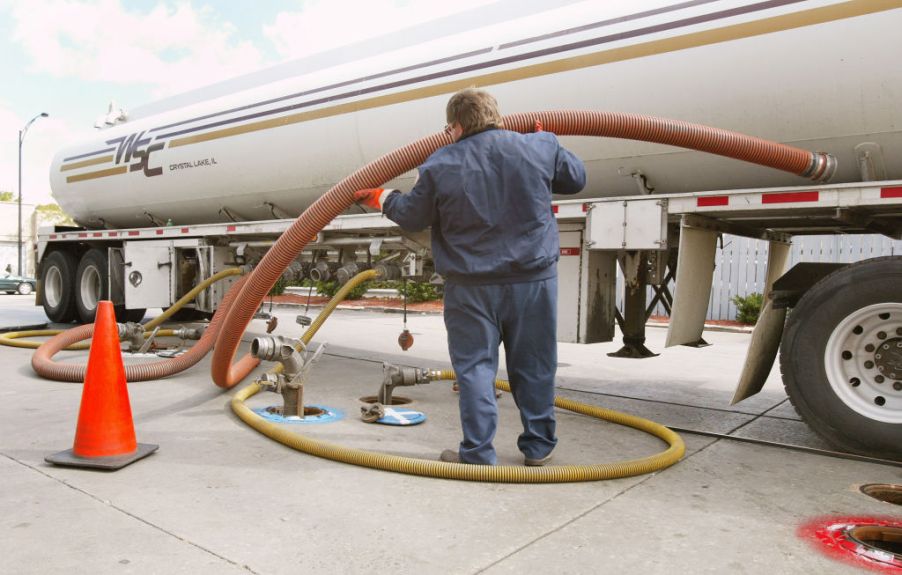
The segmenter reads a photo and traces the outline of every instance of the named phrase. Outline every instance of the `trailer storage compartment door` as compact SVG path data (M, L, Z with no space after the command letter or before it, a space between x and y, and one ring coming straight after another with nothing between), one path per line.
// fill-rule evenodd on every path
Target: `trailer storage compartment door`
M167 308L171 302L171 289L174 251L170 240L127 242L124 247L125 256L124 269L126 305L130 308Z

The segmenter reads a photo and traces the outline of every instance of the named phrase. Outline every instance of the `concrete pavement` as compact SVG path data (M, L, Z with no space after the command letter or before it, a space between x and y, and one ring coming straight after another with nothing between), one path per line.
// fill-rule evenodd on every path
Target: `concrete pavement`
M209 358L185 373L165 380L128 385L139 441L160 444L158 453L113 474L45 465L43 456L72 446L81 385L39 380L29 367L30 350L1 347L0 360L7 370L0 386L4 417L0 418L0 573L371 573L626 573L857 573L860 568L830 559L796 533L800 524L823 515L900 516L899 507L863 496L856 487L871 482L902 483L900 468L686 434L687 456L673 467L654 474L602 482L548 485L505 485L422 478L350 466L297 453L249 429L227 406L234 391L222 392L209 381ZM606 358L619 344L561 345L558 383L563 395L683 427L822 446L788 406L777 373L772 374L762 394L731 408L728 404L749 336L745 334L705 333L713 348L663 350L664 330L649 329L648 346L662 355L640 361ZM305 391L308 403L326 405L345 414L337 423L292 425L290 430L355 447L430 459L459 440L455 395L445 382L397 390L428 416L423 425L402 429L364 424L357 416L358 398L377 392L383 359L421 367L448 367L441 317L412 315L408 322L416 343L404 353L395 342L402 325L400 315L337 311L314 339L329 344ZM561 411L555 464L595 463L643 456L663 448L661 441L636 431ZM519 422L510 396L503 396L497 446L501 463L515 465L521 460L515 445ZM22 301L0 297L0 324L32 316ZM298 336L293 310L278 310L281 335ZM278 396L263 393L251 399L253 408L280 403ZM263 333L263 321L253 321L244 340ZM70 362L85 355L74 352L59 355Z

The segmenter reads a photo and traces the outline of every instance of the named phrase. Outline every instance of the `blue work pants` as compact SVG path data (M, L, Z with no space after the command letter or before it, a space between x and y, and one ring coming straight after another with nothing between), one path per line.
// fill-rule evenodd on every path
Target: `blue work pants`
M554 410L554 382L557 363L556 327L557 323L557 276L547 279L529 282L485 285L446 284L444 299L444 319L448 334L449 352L459 386L460 414L463 436L459 451L462 462L495 465L496 454L492 443L496 432L498 417L494 385L499 359L499 344L504 343L507 370L514 400L520 412L523 430L518 440L518 448L527 458L540 459L549 454L556 444Z

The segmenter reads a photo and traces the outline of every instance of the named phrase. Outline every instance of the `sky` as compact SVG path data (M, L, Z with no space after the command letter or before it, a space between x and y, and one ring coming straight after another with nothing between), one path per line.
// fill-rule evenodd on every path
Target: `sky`
M49 167L55 151L75 139L79 133L92 129L96 119L106 114L111 100L127 111L166 97L364 39L385 35L409 26L494 2L485 0L206 0L0 0L0 191L18 192L18 134L30 119L44 112L50 116L36 120L26 132L22 150L22 202L39 204L52 202L48 180Z

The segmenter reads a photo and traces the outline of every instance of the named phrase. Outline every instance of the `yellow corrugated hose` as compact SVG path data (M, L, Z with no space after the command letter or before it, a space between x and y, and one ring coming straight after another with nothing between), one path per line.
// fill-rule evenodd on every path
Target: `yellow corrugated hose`
M20 339L30 337L42 337L58 335L66 330L27 330L29 331L11 332L0 334L0 345L23 348L34 349L39 348L42 342ZM90 340L73 344L63 349L70 351L89 349L91 344ZM166 337L176 335L176 330L170 329L158 330L156 337ZM144 336L151 336L152 330L145 330Z
M192 301L201 292L214 283L229 276L240 275L243 271L239 268L230 268L213 275L196 286L161 314L144 325L146 337L152 330L164 322L180 309ZM0 334L0 345L22 348L35 349L39 348L42 342L26 340L22 338L55 336L65 330L26 330L28 331L9 332ZM75 343L65 348L68 351L89 349L90 341ZM174 330L161 330L157 332L158 337L174 336Z
M261 387L254 383L237 392L231 402L232 411L246 423L259 432L293 449L331 460L388 471L439 478L491 482L518 483L550 483L604 480L645 474L665 468L679 461L685 452L685 446L680 436L666 427L643 418L562 398L555 397L556 407L640 430L660 438L670 446L666 450L647 457L611 463L536 467L516 466L489 466L453 463L405 457L356 449L296 434L262 418L245 405L245 401L261 391ZM355 286L377 276L373 270L368 270L355 276L333 297L301 339L306 345L329 315ZM440 379L454 379L456 374L451 370L441 370ZM508 382L498 379L495 386L504 391L511 391ZM277 373L282 370L280 365L269 372Z

